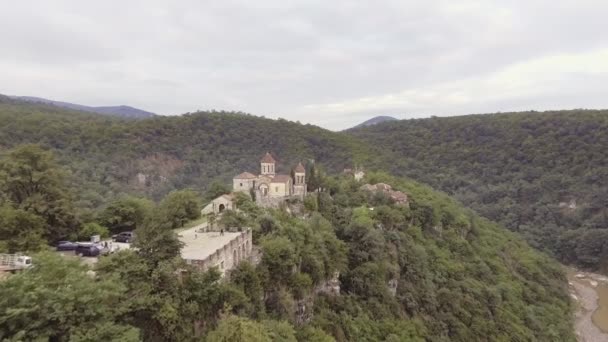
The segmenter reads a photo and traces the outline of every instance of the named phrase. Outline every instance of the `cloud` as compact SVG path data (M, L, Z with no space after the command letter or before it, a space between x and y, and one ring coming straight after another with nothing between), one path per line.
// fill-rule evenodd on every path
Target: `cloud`
M386 108L414 111L426 110L430 108L442 109L465 107L474 108L485 103L498 103L507 99L517 100L524 98L533 98L553 94L565 95L575 89L584 90L590 83L595 87L598 83L588 82L596 79L608 81L608 48L579 54L565 54L543 57L512 65L491 73L422 87L415 87L398 92L354 99L349 101L304 106L305 111L330 113L335 114L380 111ZM586 79L580 79L575 83L570 82L575 75L584 75ZM450 112L442 112L438 110L435 114L450 114Z
M604 34L608 3L602 0L521 0L505 1L450 0L357 2L347 1L221 1L118 1L90 2L59 0L6 2L0 12L0 31L5 39L0 57L0 93L39 96L91 105L130 104L163 114L177 114L200 109L239 110L269 117L282 117L335 129L346 128L371 115L390 114L406 117L461 114L486 111L607 106L608 99L598 89L606 80L606 56L608 36Z

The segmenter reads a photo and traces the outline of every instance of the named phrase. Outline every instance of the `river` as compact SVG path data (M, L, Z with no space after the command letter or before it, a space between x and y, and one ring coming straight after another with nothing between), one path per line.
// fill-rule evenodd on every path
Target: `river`
M575 329L579 342L604 342L608 341L608 277L597 274L586 272L582 272L568 267L567 271L570 294L576 305L575 320Z

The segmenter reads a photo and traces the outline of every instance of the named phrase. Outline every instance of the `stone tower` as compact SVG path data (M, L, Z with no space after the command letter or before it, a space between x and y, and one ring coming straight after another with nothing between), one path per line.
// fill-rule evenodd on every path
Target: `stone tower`
M268 151L260 161L261 165L261 175L264 175L272 177L275 175L275 166L276 162L272 156Z
M306 171L304 167L300 161L294 170L293 191L294 196L295 195L299 195L303 196L306 195L307 186L306 181Z

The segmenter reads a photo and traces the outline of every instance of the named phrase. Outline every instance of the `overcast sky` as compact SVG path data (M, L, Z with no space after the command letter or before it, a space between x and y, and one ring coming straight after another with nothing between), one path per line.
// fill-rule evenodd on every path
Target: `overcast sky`
M391 115L404 118L534 109L608 108L608 0L523 0L327 1L153 1L28 1L0 0L0 94L36 96L88 105L113 105L124 104L167 115L210 109L236 110L273 118L280 117L333 129L343 129L376 115Z

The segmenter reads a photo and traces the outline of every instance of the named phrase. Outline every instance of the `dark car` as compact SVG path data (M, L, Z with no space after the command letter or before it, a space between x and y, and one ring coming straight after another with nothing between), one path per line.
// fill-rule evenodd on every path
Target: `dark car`
M101 249L97 246L91 243L79 243L75 250L75 254L77 255L84 256L89 256L93 257L98 256L101 254Z
M118 242L129 243L133 241L135 237L135 234L132 232L122 232L118 234L117 234L112 237L114 241Z
M78 245L79 244L69 241L59 241L56 246L56 250L59 251L72 251L76 249Z

